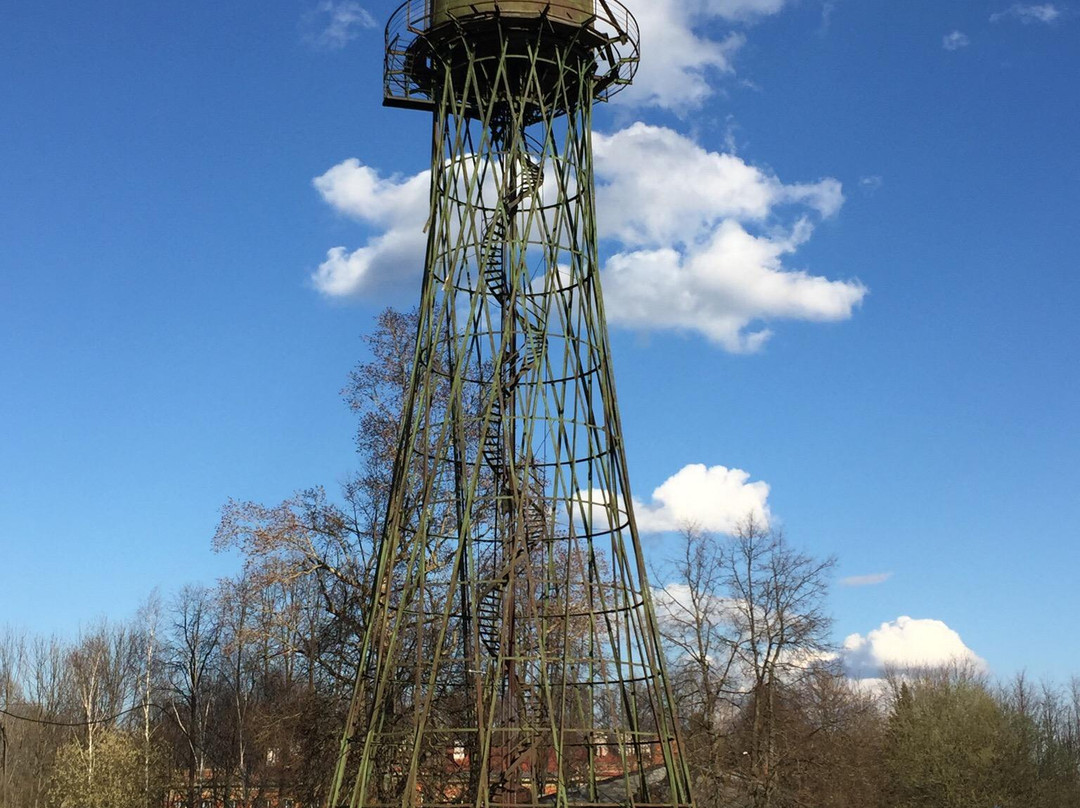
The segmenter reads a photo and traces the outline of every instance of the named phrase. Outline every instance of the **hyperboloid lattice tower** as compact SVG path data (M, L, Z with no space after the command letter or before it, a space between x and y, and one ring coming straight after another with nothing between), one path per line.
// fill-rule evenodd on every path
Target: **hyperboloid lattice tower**
M649 806L690 806L689 786L632 509L599 281L591 136L592 107L630 82L637 65L637 25L617 0L410 0L396 12L387 28L385 103L433 113L430 216L416 352L364 639L359 677L330 798L330 806Z

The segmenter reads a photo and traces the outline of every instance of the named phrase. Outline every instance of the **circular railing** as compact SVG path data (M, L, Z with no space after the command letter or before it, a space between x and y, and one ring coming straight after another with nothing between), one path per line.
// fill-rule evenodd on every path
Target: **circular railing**
M583 40L588 41L595 57L594 96L597 100L607 100L632 82L639 63L639 31L637 23L630 11L618 0L595 0L593 13L581 21L581 3L571 4L554 0L534 3L538 13L531 15L502 11L497 1L474 3L469 15L460 19L449 17L442 11L437 26L433 18L431 0L406 0L391 16L385 30L384 101L387 105L430 109L433 105L433 87L421 78L425 74L415 68L418 54L437 52L436 41L446 41L448 30L463 29L466 22L472 30L485 21L497 22L503 19L549 19L562 28L575 28L588 35Z

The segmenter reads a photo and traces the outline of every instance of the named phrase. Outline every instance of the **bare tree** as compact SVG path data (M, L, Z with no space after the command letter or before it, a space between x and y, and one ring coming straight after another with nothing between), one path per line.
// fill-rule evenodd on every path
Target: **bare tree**
M68 655L66 663L70 673L71 692L77 703L80 728L77 741L70 745L67 762L72 768L81 763L82 776L88 792L94 792L102 778L112 776L109 772L98 771L99 737L116 728L125 711L134 704L138 691L137 674L138 668L137 649L126 626L102 622L94 628L82 634Z
M406 407L406 398L413 362L419 315L415 309L406 313L387 308L378 316L375 330L364 340L372 356L368 361L359 363L350 373L348 383L342 392L348 406L358 417L356 443L362 469L349 484L350 501L354 506L357 523L365 534L375 539L380 535L388 496L401 421Z
M0 708L9 711L24 704L24 694L20 682L27 660L27 646L25 634L6 629L0 632ZM12 725L9 731L5 715L0 715L0 808L6 808L10 804L9 797L19 784L15 774L21 769L22 761L16 751L22 744L28 727Z
M296 590L298 581L307 577L317 584L316 596L325 615L309 640L319 644L321 650L311 658L313 662L324 667L324 672L347 686L355 676L355 650L363 608L368 596L371 563L371 538L359 532L359 526L346 511L329 501L321 487L300 493L277 505L268 507L257 503L229 501L224 507L215 538L216 547L241 549L246 558L245 575L258 591L285 593ZM311 647L294 650L311 651Z
M166 667L170 701L170 712L182 740L187 771L188 805L194 805L202 775L206 768L212 706L212 677L220 644L221 628L216 621L211 593L204 587L184 586L175 598L172 616L173 620L167 650Z
M882 783L882 761L884 737L884 713L879 695L847 678L839 665L819 664L812 667L793 688L786 688L783 699L785 755L780 804L821 808L885 808Z
M727 583L724 540L689 524L682 529L682 553L671 565L670 573L675 579L656 595L662 635L668 647L677 709L684 728L684 743L698 802L705 807L726 805L728 771L724 752L728 734L737 709L738 684L733 676L739 650L733 626ZM658 571L653 578L663 580Z
M345 484L343 503L331 503L322 487L309 488L276 505L227 501L214 541L217 548L239 549L245 557L245 578L257 603L251 624L265 650L264 658L274 657L272 675L267 665L260 687L274 691L275 706L292 705L290 714L271 717L272 709L259 705L260 737L275 760L275 770L283 777L287 749L301 749L303 762L295 765L311 783L303 785L308 801L316 796L314 771L337 752L340 729L356 675L374 561L373 550L381 533L414 351L418 315L386 310L379 317L375 331L365 339L371 357L356 366L342 395L358 417L357 447L361 462L360 471Z
M766 808L773 805L786 752L781 711L782 690L801 680L828 649L828 634L832 623L824 608L834 558L817 559L792 549L782 535L751 514L738 525L731 546L725 554L725 584L730 596L738 666L746 697L746 766L753 808Z
M149 808L155 797L154 785L163 773L154 769L164 766L161 756L156 753L154 738L155 725L152 721L157 684L157 676L160 666L160 627L162 616L162 607L160 598L156 589L147 597L137 616L137 645L140 649L139 658L138 684L141 699L140 710L142 722L142 808Z
M70 670L66 664L67 650L58 637L34 638L28 649L25 675L22 680L24 701L19 710L21 715L32 718L37 722L70 721L76 718L70 702ZM25 781L28 794L24 804L37 808L44 805L53 764L57 751L67 734L65 730L49 723L35 723L28 749Z
M661 627L671 655L676 694L691 768L698 786L698 799L707 805L726 806L742 792L755 808L776 805L785 762L794 762L795 737L818 731L806 706L812 681L820 684L834 674L823 669L827 656L830 620L824 609L833 559L817 559L792 549L781 535L751 513L738 525L731 537L715 536L690 525L683 529L682 552L671 568L675 579L656 597L661 610Z

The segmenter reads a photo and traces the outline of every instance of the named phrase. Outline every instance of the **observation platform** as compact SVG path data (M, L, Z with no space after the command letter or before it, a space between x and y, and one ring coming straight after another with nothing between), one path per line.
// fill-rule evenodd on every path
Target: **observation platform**
M442 78L447 68L457 72L466 58L478 64L506 59L547 63L551 72L565 68L563 54L575 53L588 65L588 77L593 83L593 100L605 101L631 83L639 65L639 27L627 8L615 0L407 0L392 14L385 31L384 106L433 110L441 96Z

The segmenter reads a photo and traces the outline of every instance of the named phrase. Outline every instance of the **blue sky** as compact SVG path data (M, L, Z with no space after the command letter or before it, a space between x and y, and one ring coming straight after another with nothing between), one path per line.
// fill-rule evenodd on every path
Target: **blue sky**
M838 577L878 576L878 584L834 588L835 637L884 656L969 648L1001 676L1020 669L1060 679L1080 670L1071 617L1080 610L1073 572L1080 564L1080 375L1077 371L1080 132L1080 7L1058 2L739 0L635 0L645 49L638 85L596 115L603 188L650 188L650 154L664 155L680 216L665 223L662 198L639 210L608 204L604 259L617 375L635 494L657 526L683 514L672 490L758 498L797 546L840 559ZM220 505L229 497L275 502L300 487L336 484L353 466L353 420L338 396L376 311L416 298L416 263L379 247L381 237L422 227L403 188L426 167L428 129L424 114L381 108L381 25L394 8L383 2L80 4L15 0L0 16L0 623L68 633L101 615L127 617L149 591L233 573L238 562L209 548ZM649 287L639 270L646 255L669 262L667 286ZM642 304L682 290L702 303L692 312ZM662 557L672 541L660 531L644 537L647 552ZM355 193L380 206L381 218L362 215Z

